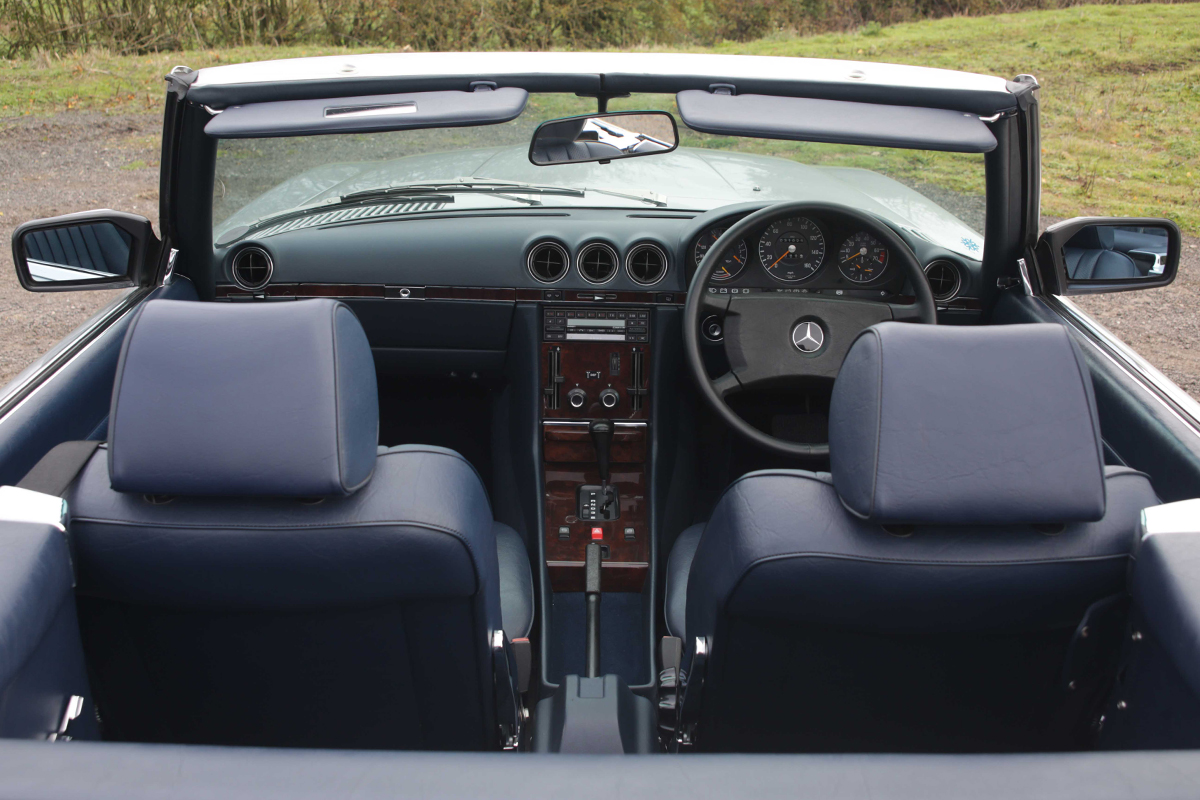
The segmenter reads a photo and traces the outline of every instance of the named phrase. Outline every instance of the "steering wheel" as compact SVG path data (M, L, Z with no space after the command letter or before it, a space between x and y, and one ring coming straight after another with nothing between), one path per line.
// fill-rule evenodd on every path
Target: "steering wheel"
M728 406L727 397L736 392L813 377L836 378L848 350L863 329L885 320L904 320L936 325L936 306L927 279L914 252L896 233L870 215L842 205L819 202L786 202L764 208L729 227L705 255L690 283L684 314L684 338L688 365L710 407L737 433L768 451L792 457L827 457L829 445L795 443L766 434L743 420ZM891 262L900 264L915 291L916 303L906 304L830 297L826 295L783 292L720 293L707 287L711 277L726 256L749 232L767 226L771 221L793 216L831 216L845 219L870 231L887 247ZM715 379L709 379L703 360L699 335L701 322L712 314L724 318L724 347L732 370Z

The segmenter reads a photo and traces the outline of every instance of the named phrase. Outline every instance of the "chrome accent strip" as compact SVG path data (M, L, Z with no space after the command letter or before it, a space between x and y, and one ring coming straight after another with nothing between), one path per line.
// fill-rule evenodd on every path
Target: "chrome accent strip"
M106 307L80 329L75 337L64 344L60 342L61 348L46 359L45 363L30 371L26 377L17 379L6 387L7 391L0 398L0 424L4 423L9 415L27 399L48 379L91 345L101 333L136 307L152 290L148 288L132 290Z
M1024 292L1026 296L1030 297L1034 296L1027 263L1024 258L1018 258L1017 264Z
M581 426L586 427L590 424L590 420L558 420L546 419L541 421L544 426ZM649 423L645 421L614 421L615 427L646 427Z
M1140 382L1171 412L1200 436L1200 404L1181 388L1068 298L1060 295L1048 295L1044 297L1049 306L1080 331L1094 340L1102 352L1131 377Z

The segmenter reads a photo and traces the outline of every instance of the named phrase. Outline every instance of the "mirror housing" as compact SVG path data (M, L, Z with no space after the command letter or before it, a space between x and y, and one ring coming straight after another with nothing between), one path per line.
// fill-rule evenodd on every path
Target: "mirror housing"
M1181 249L1181 236L1178 226L1170 220L1153 218L1081 217L1057 223L1047 228L1039 238L1036 251L1039 263L1053 265L1053 274L1044 277L1053 284L1046 287L1053 294L1070 295L1106 293L1163 287L1173 282L1177 273Z
M606 163L613 160L672 152L678 147L678 130L672 114L659 111L631 111L623 112L590 114L543 122L535 131L530 145L529 161L537 166L594 162Z
M49 292L124 288L149 282L146 272L156 265L160 244L149 220L142 216L104 209L26 222L14 231L12 241L14 263L20 285L29 292Z

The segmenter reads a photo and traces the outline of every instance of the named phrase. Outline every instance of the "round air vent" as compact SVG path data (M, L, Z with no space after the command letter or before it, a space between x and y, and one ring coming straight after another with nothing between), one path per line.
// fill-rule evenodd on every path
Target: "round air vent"
M629 275L637 284L650 285L657 283L665 276L668 266L667 255L661 247L652 243L642 243L632 248L627 255L626 268Z
M578 268L584 279L594 284L601 284L610 280L615 274L619 266L619 258L615 249L606 243L596 242L584 246L580 251L578 257Z
M231 271L233 279L237 286L245 290L254 291L261 289L267 285L273 273L273 262L269 254L263 249L259 247L248 247L239 251L233 258Z
M956 265L950 261L938 260L930 263L924 269L934 299L939 302L949 301L958 295L961 287L961 275Z
M527 258L527 266L532 276L537 280L544 283L553 283L562 278L568 270L570 261L568 252L565 247L555 241L545 240L534 245L529 251Z

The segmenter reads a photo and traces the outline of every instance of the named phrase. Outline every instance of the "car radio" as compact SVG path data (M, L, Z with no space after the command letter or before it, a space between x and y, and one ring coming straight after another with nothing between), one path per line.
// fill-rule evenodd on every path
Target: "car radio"
M636 309L582 308L560 308L546 307L543 312L543 341L593 341L645 343L649 341L649 310Z

